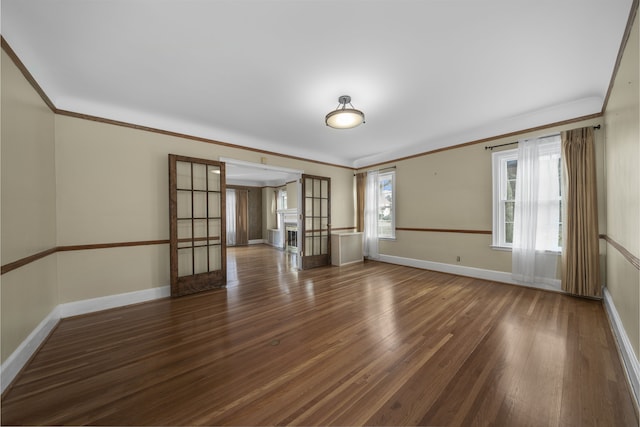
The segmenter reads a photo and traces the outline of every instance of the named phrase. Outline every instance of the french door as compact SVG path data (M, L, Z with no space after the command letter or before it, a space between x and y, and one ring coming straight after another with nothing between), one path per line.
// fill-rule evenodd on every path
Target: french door
M302 248L301 261L302 269L307 269L327 265L329 265L331 257L330 250L330 235L331 231L330 216L331 209L330 202L330 178L302 174L302 212L303 216L302 223Z
M170 258L171 296L180 296L224 286L226 282L225 164L221 162L187 157L169 154L170 242Z

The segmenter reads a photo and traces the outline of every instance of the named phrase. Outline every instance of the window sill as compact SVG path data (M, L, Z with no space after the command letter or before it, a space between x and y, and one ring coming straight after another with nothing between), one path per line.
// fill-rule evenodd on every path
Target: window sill
M396 237L379 237L378 240L391 241L395 241L397 240Z

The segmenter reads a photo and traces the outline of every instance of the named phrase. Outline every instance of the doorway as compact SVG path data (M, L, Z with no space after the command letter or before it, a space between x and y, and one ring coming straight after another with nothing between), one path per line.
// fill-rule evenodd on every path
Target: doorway
M265 244L292 256L294 260L288 260L287 264L299 265L298 258L299 250L297 236L301 226L300 218L301 210L301 177L304 171L259 163L255 163L229 158L220 158L226 167L227 201L227 245L237 247L258 244ZM249 251L237 249L236 257L249 256ZM246 240L241 237L243 233L247 236Z

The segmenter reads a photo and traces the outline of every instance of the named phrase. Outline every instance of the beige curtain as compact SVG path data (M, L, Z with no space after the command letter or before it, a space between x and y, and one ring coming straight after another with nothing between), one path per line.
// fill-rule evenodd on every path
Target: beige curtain
M366 172L356 174L356 199L357 231L362 233L364 230L364 199L366 183Z
M564 291L575 295L593 297L601 297L601 289L599 269L599 240L596 184L596 169L594 139L592 126L568 131L562 132L562 151L564 182L563 193L563 200L565 212L563 230L562 277L562 287Z

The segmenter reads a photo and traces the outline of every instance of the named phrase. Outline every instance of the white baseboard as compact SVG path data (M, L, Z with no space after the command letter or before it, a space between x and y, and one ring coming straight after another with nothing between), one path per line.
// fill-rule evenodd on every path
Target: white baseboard
M248 243L249 245L262 244L267 242L263 239L251 239L253 240L249 240Z
M73 302L61 304L55 307L49 315L43 320L8 358L5 362L0 365L0 394L4 391L13 380L58 323L61 318L69 317L138 303L170 296L170 286L164 286L155 288Z
M604 297L605 307L607 311L616 340L618 348L623 360L623 364L636 402L637 407L640 406L640 363L635 355L633 348L630 342L616 308L611 295L606 287L604 289Z
M524 284L513 280L511 273L477 268L465 266L442 263L380 254L378 260L384 262L435 271L481 279L517 285L555 291L560 291L560 280L555 281L554 284Z
M60 304L60 317L63 318L90 313L94 312L143 302L170 296L170 286L162 286L143 290L95 298L68 303Z
M60 306L56 306L40 323L18 347L0 366L0 393L3 393L7 387L11 384L20 371L29 360L59 322L60 318Z

